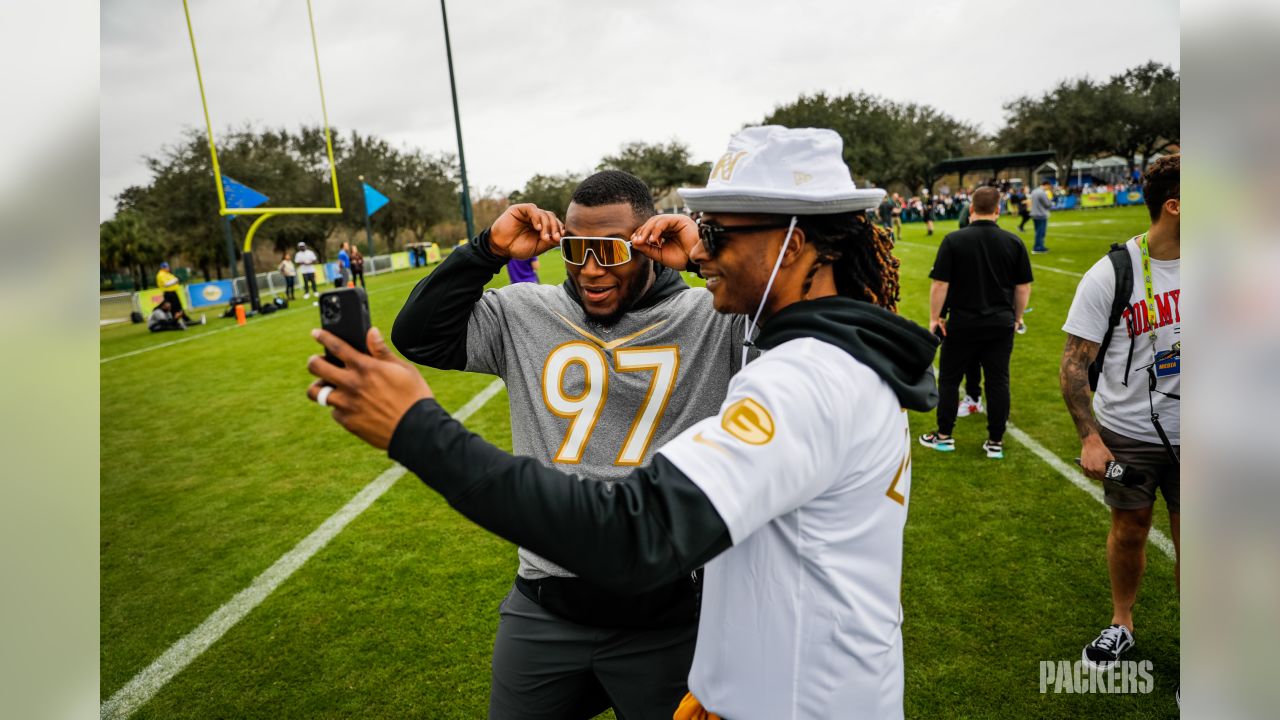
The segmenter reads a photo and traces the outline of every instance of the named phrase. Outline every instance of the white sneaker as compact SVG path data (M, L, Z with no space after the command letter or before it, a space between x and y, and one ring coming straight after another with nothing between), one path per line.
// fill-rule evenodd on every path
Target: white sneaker
M984 412L980 401L976 401L971 397L967 395L960 401L958 408L957 416L961 418L970 416L971 414Z
M304 299L309 299L310 297L310 293L304 293Z

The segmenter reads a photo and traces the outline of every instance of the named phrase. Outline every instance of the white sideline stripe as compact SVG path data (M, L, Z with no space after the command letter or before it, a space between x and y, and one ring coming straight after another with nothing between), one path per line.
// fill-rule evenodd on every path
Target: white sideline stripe
M1011 424L1007 424L1007 430L1012 436L1074 485L1105 506L1104 493L1098 485L1089 481L1079 470L1071 467L1025 432ZM1175 549L1170 539L1158 528L1152 527L1149 533L1149 541L1158 547L1171 561L1176 559Z
M150 346L137 350L100 359L100 365L116 360L187 342L200 339L214 334L230 330L237 329L240 325L233 325L228 327L214 330L189 337ZM369 294L408 286L419 282L421 278L409 282L372 289ZM280 315L274 315L261 318L261 320L267 320ZM256 323L245 327L256 327Z
M396 483L407 471L397 463L379 475L315 530L253 580L251 584L214 612L195 629L175 643L150 665L140 672L101 706L100 717L104 719L126 719L148 701L165 685L241 620L376 500ZM495 379L454 414L454 418L462 423L505 387L502 380Z
M166 347L200 339L215 334L235 329L240 326L237 325L227 327L213 330L207 332L176 340L170 341L109 357L100 359L100 365L124 358L141 354Z
M1083 273L1065 270L1035 263L1031 263L1034 269L1052 272L1079 278L1083 277ZM928 250L936 250L936 247L924 244L905 241L899 241L894 244L899 245L907 246L912 248Z
M1083 273L1065 270L1049 266L1033 263L1032 262L1032 267L1037 270L1047 271L1082 279Z

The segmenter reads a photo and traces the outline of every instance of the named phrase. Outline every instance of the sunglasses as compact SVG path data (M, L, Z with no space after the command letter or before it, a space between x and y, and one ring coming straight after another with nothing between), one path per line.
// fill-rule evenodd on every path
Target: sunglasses
M631 260L631 247L629 242L620 238L600 237L566 236L561 238L560 244L563 258L566 263L576 266L585 265L588 253L593 256L600 267L611 267L625 264Z
M714 257L722 247L729 234L736 233L747 233L777 229L785 229L790 226L790 222L735 226L726 227L713 221L701 220L698 223L699 234L703 249L709 257Z

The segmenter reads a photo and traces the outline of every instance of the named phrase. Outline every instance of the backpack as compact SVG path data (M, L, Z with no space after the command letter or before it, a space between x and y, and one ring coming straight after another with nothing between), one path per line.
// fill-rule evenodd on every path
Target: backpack
M1106 256L1111 263L1115 272L1115 285L1107 329L1094 359L1088 367L1088 378L1090 390L1096 392L1099 379L1107 351L1115 329L1129 304L1133 289L1133 269L1132 260L1125 243L1113 243ZM1127 386L1127 380L1131 368L1133 353L1133 338L1131 338L1125 370L1123 384Z

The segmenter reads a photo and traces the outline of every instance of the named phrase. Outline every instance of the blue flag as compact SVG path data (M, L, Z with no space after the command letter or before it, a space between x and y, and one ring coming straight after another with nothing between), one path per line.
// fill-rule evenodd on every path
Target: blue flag
M267 202L269 197L247 186L224 175L222 181L227 208L242 208L247 209L259 206Z
M390 201L387 197L366 183L362 183L364 192L366 215L371 216Z

